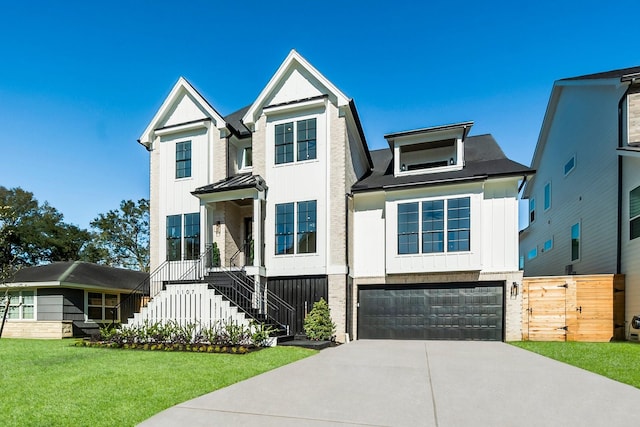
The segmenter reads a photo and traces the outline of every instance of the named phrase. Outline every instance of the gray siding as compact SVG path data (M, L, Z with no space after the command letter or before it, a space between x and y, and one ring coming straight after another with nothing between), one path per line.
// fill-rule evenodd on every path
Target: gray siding
M616 273L617 233L617 188L618 102L622 94L621 89L610 86L570 86L563 88L548 135L547 141L538 163L536 176L530 183L527 193L536 200L536 219L529 227L520 244L520 252L525 258L525 276L560 275L565 274L565 266L571 264L578 274ZM571 247L570 228L577 222L581 222L581 255L578 261L571 262ZM552 192L551 209L544 211L544 185L551 181ZM564 177L564 165L574 154L576 158L576 168L568 176ZM542 252L544 241L553 238L553 250ZM528 252L534 247L538 247L538 257L532 260L527 259Z
M40 321L60 321L64 320L63 315L63 297L60 293L60 289L41 288L37 290L37 319Z

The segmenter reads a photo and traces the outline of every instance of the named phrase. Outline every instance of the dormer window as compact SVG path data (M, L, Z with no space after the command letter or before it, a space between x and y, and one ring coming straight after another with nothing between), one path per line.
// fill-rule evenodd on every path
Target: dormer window
M388 141L394 153L394 175L398 176L445 172L463 169L464 159L463 142L473 122L467 122L459 124L435 127L387 135L385 137Z

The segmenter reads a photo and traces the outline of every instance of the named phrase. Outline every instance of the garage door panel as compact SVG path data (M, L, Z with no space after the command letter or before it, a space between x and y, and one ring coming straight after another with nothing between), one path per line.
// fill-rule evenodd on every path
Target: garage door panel
M502 284L476 284L452 285L418 285L407 287L362 287L359 292L359 303L358 336L364 339L425 339L448 340L502 340L504 309Z

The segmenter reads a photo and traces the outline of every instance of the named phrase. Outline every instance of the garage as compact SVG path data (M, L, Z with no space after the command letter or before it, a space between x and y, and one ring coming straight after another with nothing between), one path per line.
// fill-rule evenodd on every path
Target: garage
M474 283L396 285L360 286L358 293L358 338L363 339L414 339L437 340L479 340L502 341L504 325L504 284L500 282L476 282Z

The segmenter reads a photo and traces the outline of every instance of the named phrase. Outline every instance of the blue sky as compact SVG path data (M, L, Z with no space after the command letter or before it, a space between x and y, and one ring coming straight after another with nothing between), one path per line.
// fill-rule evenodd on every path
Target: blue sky
M396 1L228 1L91 1L41 2L25 0L3 4L0 16L0 186L21 187L60 210L66 221L86 228L96 215L118 207L121 200L148 197L148 153L136 142L178 78L184 75L223 116L253 102L290 50L294 48L348 96L355 100L370 148L385 148L384 133L470 120L476 123L470 135L492 133L509 157L526 165L530 163L552 85L556 79L640 65L640 58L633 46L638 30L625 22L628 12L614 2L576 1L499 2L453 1L434 2Z

